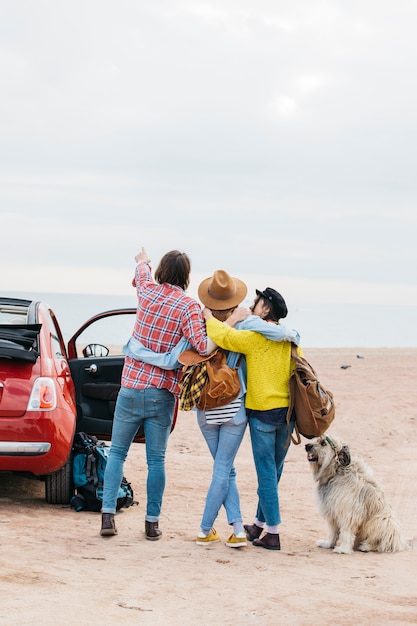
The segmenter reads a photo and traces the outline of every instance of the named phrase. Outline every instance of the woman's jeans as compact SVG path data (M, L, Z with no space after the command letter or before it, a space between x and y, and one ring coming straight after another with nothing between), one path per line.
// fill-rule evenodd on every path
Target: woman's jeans
M199 425L214 460L213 470L211 483L207 493L205 507L200 528L207 534L213 526L222 505L225 507L228 523L232 524L237 521L242 521L240 506L240 500L236 482L236 471L234 465L234 460L243 438L247 424L247 420L241 418L246 414L243 401L237 415L231 420L220 425L205 424L204 413L199 412L198 419ZM242 410L244 415L240 416Z
M264 522L268 526L278 526L281 522L278 491L278 484L283 470L284 462L289 446L285 447L289 436L288 426L286 422L274 425L265 423L254 417L250 417L249 424L253 454L258 480L258 503L256 517L259 522ZM290 432L294 427L294 420L290 421Z
M121 387L116 403L109 457L104 476L104 487L102 513L115 513L118 491L123 475L123 465L132 442L139 428L143 424L145 437L146 461L148 466L147 487L147 505L145 519L150 522L155 522L159 520L166 479L165 474L165 454L172 423L175 404L175 398L168 390L155 388L137 389Z

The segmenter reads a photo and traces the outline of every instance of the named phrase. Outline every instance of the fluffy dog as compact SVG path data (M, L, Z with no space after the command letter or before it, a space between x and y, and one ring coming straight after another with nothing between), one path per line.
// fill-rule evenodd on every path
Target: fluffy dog
M351 457L348 446L340 443L336 440L325 435L304 446L316 482L319 507L330 528L329 539L316 541L318 546L324 548L333 548L333 552L349 554L355 549L365 552L371 551L384 552L396 552L408 548L408 543L402 536L400 526L381 488L373 477L372 471L360 457Z

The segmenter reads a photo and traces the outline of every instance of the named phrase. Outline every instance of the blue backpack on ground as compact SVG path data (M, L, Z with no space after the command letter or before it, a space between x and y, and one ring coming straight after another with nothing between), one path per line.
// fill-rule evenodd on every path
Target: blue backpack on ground
M90 436L83 432L79 432L74 435L73 452L73 480L76 493L70 501L71 507L78 511L85 510L99 512L102 506L104 474L108 459L110 448L103 441L99 441L96 436ZM123 507L129 507L135 504L132 487L124 476L119 489L116 508L118 510Z

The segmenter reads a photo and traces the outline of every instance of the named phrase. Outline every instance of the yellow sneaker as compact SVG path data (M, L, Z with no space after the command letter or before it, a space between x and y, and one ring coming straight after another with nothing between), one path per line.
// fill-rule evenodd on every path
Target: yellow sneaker
M237 535L232 534L226 541L226 546L234 548L244 547L247 546L247 542L246 537L244 533L240 533Z
M196 544L199 545L208 545L208 544L221 541L221 539L214 528L212 528L207 536L206 536L200 531L196 539Z

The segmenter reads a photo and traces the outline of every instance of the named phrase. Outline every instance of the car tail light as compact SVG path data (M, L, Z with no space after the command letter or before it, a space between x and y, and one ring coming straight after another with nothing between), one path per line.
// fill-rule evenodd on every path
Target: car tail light
M27 411L52 410L56 408L56 388L53 379L45 377L40 377L35 380L29 400L27 408Z

